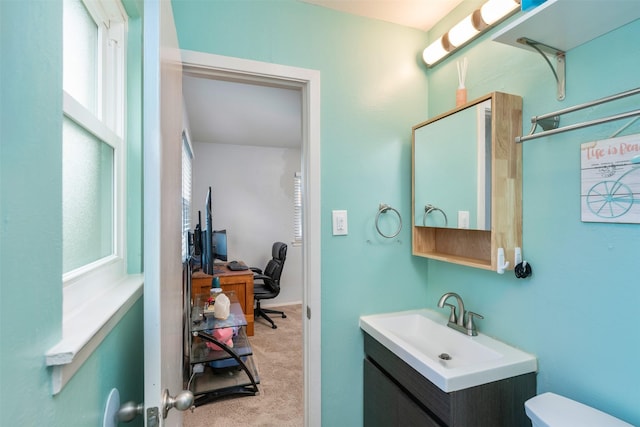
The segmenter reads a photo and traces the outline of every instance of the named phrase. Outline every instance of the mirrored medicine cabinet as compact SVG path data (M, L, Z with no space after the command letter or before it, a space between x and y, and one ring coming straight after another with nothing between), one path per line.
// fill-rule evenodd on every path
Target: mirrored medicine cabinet
M415 146L414 150L415 162L415 225L436 227L490 230L491 164L491 99L487 99L432 121L414 130Z
M503 248L511 269L514 265L514 249L521 246L522 222L521 195L521 145L514 142L522 130L522 97L498 92L493 92L450 111L418 124L412 128L412 226L413 254L419 256L485 269L497 270L497 249Z

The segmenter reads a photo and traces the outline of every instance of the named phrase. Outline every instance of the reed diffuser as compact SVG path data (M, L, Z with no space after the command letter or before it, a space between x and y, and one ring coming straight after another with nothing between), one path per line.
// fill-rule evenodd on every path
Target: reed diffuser
M467 90L465 84L468 62L466 56L461 61L457 61L458 81L458 87L456 91L456 107L463 105L467 102Z

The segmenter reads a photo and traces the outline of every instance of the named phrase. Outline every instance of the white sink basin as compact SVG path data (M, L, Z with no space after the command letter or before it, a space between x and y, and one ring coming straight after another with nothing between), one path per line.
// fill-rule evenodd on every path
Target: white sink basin
M447 318L441 313L427 309L365 316L360 317L360 328L366 332L442 390L448 392L459 390L535 371L537 370L537 361L534 356L481 333L474 337L468 336L447 326ZM451 359L444 360L447 356Z

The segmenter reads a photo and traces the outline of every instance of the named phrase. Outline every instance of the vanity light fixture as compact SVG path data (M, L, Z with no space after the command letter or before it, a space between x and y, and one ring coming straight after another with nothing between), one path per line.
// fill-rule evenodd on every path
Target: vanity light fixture
M431 67L459 48L463 46L487 29L514 13L520 6L520 0L488 0L486 3L455 25L446 33L428 46L423 52L423 59L427 66Z

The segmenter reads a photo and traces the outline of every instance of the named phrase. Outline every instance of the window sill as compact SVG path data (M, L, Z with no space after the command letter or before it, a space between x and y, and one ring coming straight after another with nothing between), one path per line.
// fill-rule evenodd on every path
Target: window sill
M46 365L51 366L52 382L52 394L57 395L71 378L140 297L143 290L143 274L127 276L88 301L63 320L62 339L46 353Z

